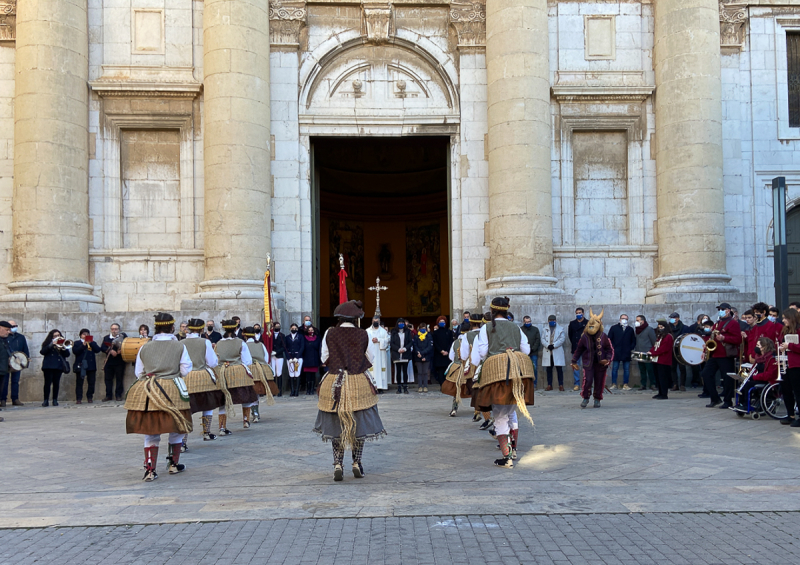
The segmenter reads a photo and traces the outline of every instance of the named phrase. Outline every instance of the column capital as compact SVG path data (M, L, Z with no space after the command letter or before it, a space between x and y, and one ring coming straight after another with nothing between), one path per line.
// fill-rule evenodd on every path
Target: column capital
M305 0L271 0L269 4L270 36L270 40L272 48L288 49L299 49L301 28L306 27L307 9Z
M486 43L486 0L475 0L471 1L467 0L452 0L450 4L450 22L456 31L458 36L458 47L485 47Z

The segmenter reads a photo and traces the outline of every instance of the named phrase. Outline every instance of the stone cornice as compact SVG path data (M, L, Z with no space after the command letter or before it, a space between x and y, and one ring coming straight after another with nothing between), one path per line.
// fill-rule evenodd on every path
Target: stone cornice
M0 0L0 42L11 41L16 41L16 26L17 0Z
M480 47L485 46L486 40L486 11L485 0L480 1L476 0L471 1L467 0L452 0L450 4L450 13L449 11L450 22L457 32L459 48L464 47Z
M655 87L651 86L552 86L552 93L559 103L570 102L608 102L625 101L642 102L652 95Z
M202 84L194 79L192 67L161 67L139 66L123 66L103 65L103 75L97 80L88 82L93 91L102 97L136 97L159 98L195 98L202 90Z

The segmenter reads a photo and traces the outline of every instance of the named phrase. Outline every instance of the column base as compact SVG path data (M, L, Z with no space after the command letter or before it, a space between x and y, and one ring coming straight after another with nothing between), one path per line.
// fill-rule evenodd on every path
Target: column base
M190 298L181 301L181 311L229 311L233 314L237 312L250 311L261 311L264 307L264 299L263 280L253 280L236 279L232 280L211 280L198 283L201 291ZM273 309L276 314L283 309L283 296L275 291L274 283L272 297L274 302Z
M5 311L21 312L56 313L85 312L103 312L103 302L101 298L93 294L94 287L86 283L79 283L55 281L31 281L29 282L13 282L8 284L9 293L0 297L0 303Z
M648 293L646 297L646 304L665 304L718 303L722 302L751 303L756 301L756 293L740 293L738 288L730 284L731 277L725 274L710 273L706 274L697 274L666 276L655 278L654 287Z
M575 297L554 286L559 280L553 277L530 275L513 275L501 277L491 278L486 281L486 289L482 294L484 299L483 305L487 311L493 298L499 296L506 296L510 298L512 311L519 311L519 306L535 306L544 305L548 306L561 305L566 306L575 304Z

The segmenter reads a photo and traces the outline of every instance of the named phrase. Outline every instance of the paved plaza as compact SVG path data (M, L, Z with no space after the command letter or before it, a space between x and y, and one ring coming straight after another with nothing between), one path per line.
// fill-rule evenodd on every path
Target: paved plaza
M239 417L228 419L234 435L214 442L201 442L197 416L183 475L168 476L161 457L157 482L141 482L142 437L124 435L125 410L117 403L7 408L0 428L5 446L0 509L0 563L387 563L800 563L800 434L769 419L739 419L730 411L707 409L691 390L664 401L651 400L651 394L635 392L607 395L602 408L581 410L577 393L539 393L532 413L536 429L521 421L519 458L513 470L494 468L495 442L470 421L469 410L449 419L449 398L437 393L382 396L379 406L389 437L366 446L364 461L367 477L358 481L346 472L344 483L333 483L330 447L311 432L317 405L311 398L279 398L275 407L262 406L262 422L242 431Z

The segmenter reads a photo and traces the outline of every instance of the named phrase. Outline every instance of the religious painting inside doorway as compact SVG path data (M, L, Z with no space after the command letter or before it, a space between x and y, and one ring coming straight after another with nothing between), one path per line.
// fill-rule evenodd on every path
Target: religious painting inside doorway
M441 314L441 294L442 284L441 277L440 222L428 222L414 223L409 222L406 226L406 268L407 290L407 306L408 314L412 316L437 316Z
M364 301L364 233L362 223L331 220L329 226L329 238L330 300L332 310L339 302L338 272L339 268L339 252L343 255L345 267L348 277L346 281L348 299Z

